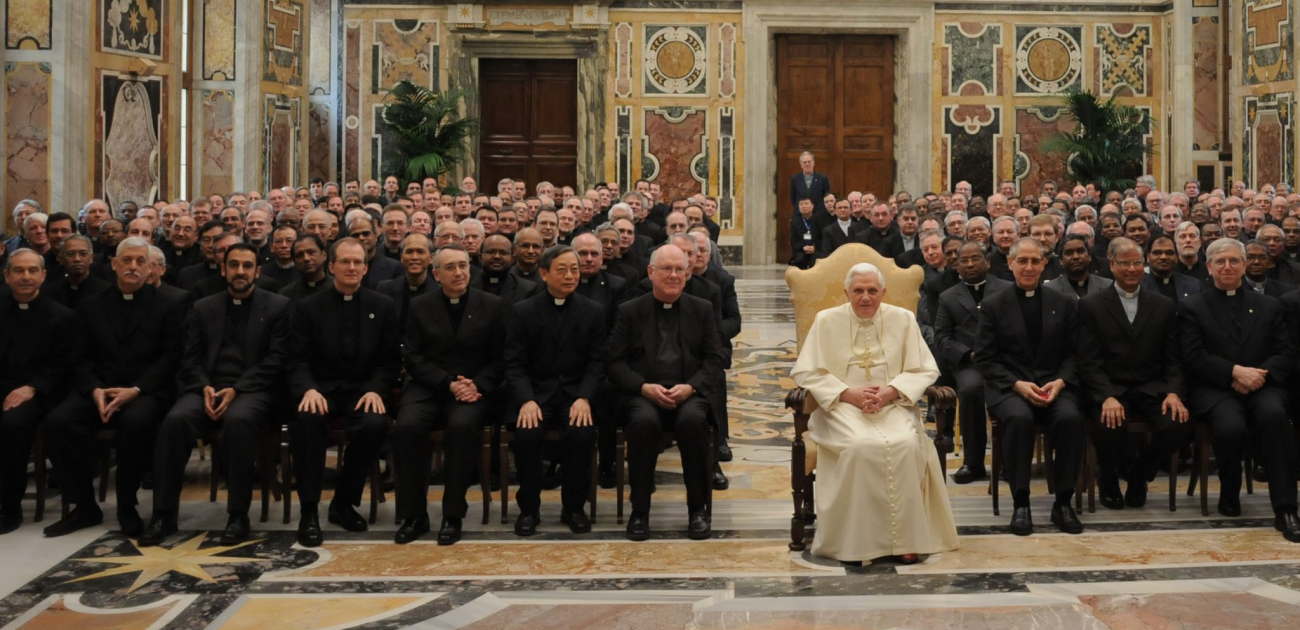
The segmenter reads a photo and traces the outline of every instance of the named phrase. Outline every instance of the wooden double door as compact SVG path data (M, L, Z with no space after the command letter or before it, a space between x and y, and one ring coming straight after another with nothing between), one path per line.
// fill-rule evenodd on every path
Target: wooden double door
M479 140L480 172L480 189L496 193L496 182L504 178L526 180L530 195L539 181L550 181L557 189L565 185L577 187L577 70L575 59L485 59L479 59L480 111L481 126Z
M776 37L778 106L778 155L777 186L778 260L785 262L790 258L790 222L795 210L790 201L791 176L800 172L799 157L806 150L815 157L816 171L826 174L838 199L853 191L871 192L885 198L893 191L895 174L894 149L894 58L895 38L887 36L831 35L780 35Z

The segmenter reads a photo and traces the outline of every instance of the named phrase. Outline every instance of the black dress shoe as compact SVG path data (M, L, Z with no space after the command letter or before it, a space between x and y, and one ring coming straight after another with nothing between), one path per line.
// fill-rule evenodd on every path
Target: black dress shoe
M1083 530L1083 525L1079 520L1072 506L1068 504L1057 504L1053 506L1051 514L1051 522L1056 525L1062 532L1072 534L1080 534Z
M731 462L733 459L733 455L732 451L727 443L723 442L718 445L716 450L717 460L721 462Z
M445 546L454 544L461 540L462 530L462 519L458 518L450 518L444 517L437 535L437 541L439 545Z
M21 511L14 511L12 512L7 512L0 516L0 535L8 534L18 529L24 520Z
M315 510L308 512L303 512L300 517L300 521L297 536L298 543L305 547L317 547L321 545L323 541L323 535L318 514Z
M251 533L251 526L249 518L246 513L242 514L229 514L228 521L219 539L219 543L225 546L236 545L241 543L247 541Z
M405 519L395 534L394 538L395 544L407 544L419 539L424 534L430 532L430 522L427 514L416 518L411 518Z
M167 536L174 534L178 530L175 517L163 514L154 514L149 524L142 532L137 539L137 546L142 547L158 546L163 543Z
M598 484L601 489L611 489L615 488L617 484L617 480L613 470L600 469L598 477Z
M1260 483L1267 483L1268 479L1266 470L1262 464L1256 464L1252 472L1253 480Z
M1013 515L1011 520L1009 530L1015 535L1022 536L1026 536L1033 533L1033 526L1031 512L1029 506L1014 508Z
M584 511L580 510L571 512L567 511L562 512L561 517L561 522L569 527L572 532L578 534L584 534L591 531L591 522Z
M1285 539L1291 542L1300 542L1300 517L1295 509L1278 513L1275 518L1275 529L1282 532Z
M1228 499L1220 498L1217 508L1218 513L1224 516L1231 517L1239 517L1241 514L1241 507L1239 499Z
M101 525L103 521L103 513L97 506L89 507L76 506L70 513L68 517L45 527L43 531L45 537L60 537L85 528Z
M1110 495L1102 493L1099 497L1099 501L1102 506L1108 509L1115 510L1121 510L1125 508L1125 500L1124 496L1120 494Z
M1138 476L1131 476L1125 495L1124 500L1129 507L1138 508L1145 506L1147 500L1148 488L1148 484L1146 480Z
M119 506L116 511L120 530L122 534L129 538L138 538L142 535L144 528L144 523L134 506Z
M631 541L643 541L648 540L649 536L648 515L635 511L631 513L627 526L627 538Z
M346 530L352 532L363 532L368 529L368 525L366 521L352 506L335 504L331 503L328 512L328 522L339 525Z
M514 528L516 535L521 536L531 536L536 533L536 529L540 522L540 517L534 513L521 513L517 519Z
M988 475L986 471L983 467L972 467L964 465L952 474L952 478L955 483L961 485L968 484L981 479L987 479Z
M1124 496L1120 489L1117 475L1113 472L1109 473L1100 473L1098 481L1099 497L1101 505L1107 509L1116 510L1122 510L1125 506L1125 501Z
M712 476L711 482L713 490L722 491L729 489L729 480L717 462L715 462L714 469Z
M688 538L692 540L705 540L711 538L711 522L706 509L701 508L691 512L688 523Z

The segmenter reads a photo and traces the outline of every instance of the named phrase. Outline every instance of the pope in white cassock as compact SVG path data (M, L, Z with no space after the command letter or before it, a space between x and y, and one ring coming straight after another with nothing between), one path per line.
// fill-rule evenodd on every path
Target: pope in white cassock
M884 276L875 265L860 263L850 269L844 282L848 303L818 312L792 373L792 379L815 399L819 407L811 416L808 435L818 446L815 498L818 522L811 553L843 561L865 561L886 556L901 556L904 562L915 562L917 554L933 554L958 548L957 534L936 449L927 437L916 403L940 373L912 312L882 302L886 291Z

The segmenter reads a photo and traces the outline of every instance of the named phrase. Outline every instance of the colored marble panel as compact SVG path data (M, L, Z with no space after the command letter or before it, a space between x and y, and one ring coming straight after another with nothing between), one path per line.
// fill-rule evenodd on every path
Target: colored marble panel
M344 180L358 179L360 170L360 135L359 130L361 66L361 34L359 22L347 22L345 33L343 68L343 157L342 176Z
M945 554L925 564L900 567L897 572L906 574L965 572L975 570L988 573L1045 570L1068 570L1133 568L1203 564L1234 565L1249 562L1294 562L1295 547L1270 528L1254 529L1182 531L1178 532L1118 532L1088 533L1076 536L1052 535L1013 539L1005 536L965 536L960 551Z
M47 204L50 199L50 172L49 135L51 120L50 97L51 67L48 63L6 62L4 76L6 93L4 127L5 167L3 208L12 209L22 199L32 199ZM7 212L3 222L9 223L13 218Z
M594 605L516 605L463 627L463 630L509 630L519 628L534 630L629 630L643 628L692 628L692 609L690 605L646 604Z
M617 106L616 111L616 169L615 178L620 184L620 189L624 190L632 182L631 169L631 106Z
M318 177L325 179L330 179L330 166L333 146L330 139L332 123L330 112L331 104L321 102L313 102L310 107L308 114L308 179Z
M106 52L163 60L163 26L166 22L165 14L166 4L163 0L100 0L99 5L102 11L101 26L102 38L101 47Z
M51 49L52 15L51 0L7 0L5 18L6 49L33 48L43 50Z
M1002 46L1002 26L998 24L961 23L944 25L943 43L948 80L944 82L943 91L944 95L962 95L977 96L998 94L999 57Z
M229 81L236 79L235 62L235 26L238 8L235 0L204 0L203 65L203 79L208 80L222 80Z
M1135 595L1085 595L1078 598L1105 627L1115 630L1142 629L1216 630L1221 628L1249 627L1253 630L1285 630L1293 627L1300 610L1296 605L1247 593L1158 593Z
M1293 3L1289 1L1269 0L1243 0L1240 5L1242 36L1242 82L1251 85L1294 79L1294 57L1295 53Z
M296 0L267 0L266 9L266 26L264 31L263 80L271 82L297 86L303 86L303 30L307 25L303 24L304 8L303 2Z
M707 190L707 110L687 107L668 107L664 108L645 108L643 117L642 160L642 177L660 184L663 197L669 199L682 198Z
M1033 95L1046 94L1057 94L1082 89L1083 61L1081 42L1082 27L1022 26L1016 28L1016 93Z
M335 57L333 45L336 41L333 19L336 13L333 8L333 0L311 0L310 29L310 38L311 52L309 60L310 68L310 94L330 94L332 90L331 62Z
M631 58L633 30L631 24L624 22L616 25L613 30L615 41L615 80L614 91L616 97L625 98L632 96L632 83Z
M736 26L731 24L724 24L719 27L719 71L720 75L718 97L729 98L735 96L736 86L735 52L736 42Z
M714 540L702 541L649 541L635 544L627 541L547 542L521 542L461 541L454 550L428 543L404 547L387 544L370 544L326 541L321 560L305 569L263 574L262 581L348 581L411 578L448 579L574 577L589 578L634 575L648 577L722 575L839 575L844 571L838 566L817 566L795 559L782 540Z
M321 628L343 628L356 627L389 619L438 597L421 595L363 595L341 594L337 596L303 595L289 594L284 596L264 595L247 596L235 604L235 613L219 626L220 630L261 630L273 625L278 630L315 630Z
M430 89L438 90L438 70L439 60L438 35L439 23L435 21L397 20L376 20L373 25L371 94L385 93L398 82L406 80Z
M106 201L112 206L128 200L143 204L153 202L158 198L161 181L160 173L164 172L161 125L162 99L164 93L164 77L133 77L106 72L103 76L101 90L102 100L100 112L103 134L100 140L102 169L98 178Z
M719 144L718 211L715 220L722 229L731 229L736 227L735 205L736 177L736 139L735 134L736 118L734 108L724 107L719 110Z
M1100 58L1097 82L1100 94L1107 96L1119 94L1131 96L1146 96L1149 91L1147 71L1152 38L1152 27L1129 24L1096 25L1096 40Z
M263 150L265 171L263 183L265 188L298 185L299 111L299 100L278 96L267 96L265 103L265 125L263 137L266 143Z
M201 162L200 191L206 194L227 194L233 190L234 134L234 107L233 92L226 90L200 92L201 120L201 136L200 140Z
M1215 17L1193 17L1194 79L1195 95L1193 101L1193 148L1197 150L1220 150L1220 108L1221 100L1218 64L1219 60L1219 19Z
M1295 164L1293 114L1294 110L1294 100L1290 94L1272 94L1259 97L1247 97L1244 102L1243 163L1242 178L1257 185L1265 183L1289 183L1293 181Z
M1078 605L1059 604L1042 606L992 606L972 608L953 608L925 607L902 609L854 609L703 612L696 615L692 629L701 630L870 630L883 628L917 630L945 630L1009 628L1049 628L1079 630L1109 630Z
M1045 154L1041 148L1043 142L1055 133L1073 130L1075 123L1066 116L1060 107L1044 107L1016 108L1014 145L1015 149L1013 172L1020 191L1039 191L1044 180L1051 179L1059 183L1067 181L1065 162L1058 156Z
M1001 135L1001 108L996 106L972 105L961 105L944 107L944 137L947 142L948 152L946 159L949 165L948 173L951 181L944 182L944 189L951 189L951 182L969 181L974 195L986 195L992 193L997 176L997 145Z
M644 69L644 94L649 95L680 95L707 96L708 54L708 28L704 26L674 26L646 25L644 31L645 35L642 62Z
M44 604L43 608L20 625L13 626L15 630L61 630L71 628L79 630L147 630L162 626L175 617L189 602L190 598L179 596L170 596L153 603L118 610L111 608L98 608L87 606L81 602L81 595L53 595Z

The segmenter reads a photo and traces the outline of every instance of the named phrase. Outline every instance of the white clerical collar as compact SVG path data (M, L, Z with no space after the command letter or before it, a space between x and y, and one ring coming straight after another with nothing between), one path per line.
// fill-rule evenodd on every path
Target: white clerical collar
M848 230L852 223L852 220L837 220L838 225L844 230Z
M1167 285L1171 283L1173 279L1173 277L1172 276L1165 278L1161 278L1161 283L1165 285Z
M665 310L669 310L673 308L673 303L663 303L661 307Z
M411 292L417 292L421 290L422 286L408 285L408 290Z
M1227 290L1225 291L1225 295L1231 297L1236 295L1237 291L1236 289L1230 289L1232 290Z
M1088 278L1085 277L1085 279L1081 281L1073 283L1077 286L1081 288L1086 286L1088 282Z
M28 310L29 308L29 304L27 303L18 303L18 306L19 310Z
M565 304L566 300L565 298L554 298L554 304L557 306L562 306Z
M966 283L969 288L973 289L981 289L986 283L986 279L977 283L972 284L970 283Z
M1027 290L1029 291L1024 291L1024 296L1028 298L1033 298L1036 294L1036 290Z
M238 298L232 298L232 300L233 304L237 306L242 305L242 300Z
M294 263L290 262L288 265L284 265L280 264L277 260L277 266L279 269L286 270L290 269L294 267Z
M316 282L307 280L308 281L305 281L308 286L313 288L317 286L320 282Z
M449 300L450 304L454 305L458 305L460 302L460 298L452 297L453 298L449 298Z
M347 294L342 296L343 301L352 301L355 295L351 294Z
M581 284L588 284L590 280L589 278L581 278L580 281Z
M123 295L123 299L129 301L133 300L134 298L134 294L130 293L124 293Z
M606 270L608 269L608 265L602 264L600 268L602 270Z
M1140 291L1140 286L1131 293L1124 292L1117 283L1115 286L1118 294L1123 298L1131 300L1137 298Z

